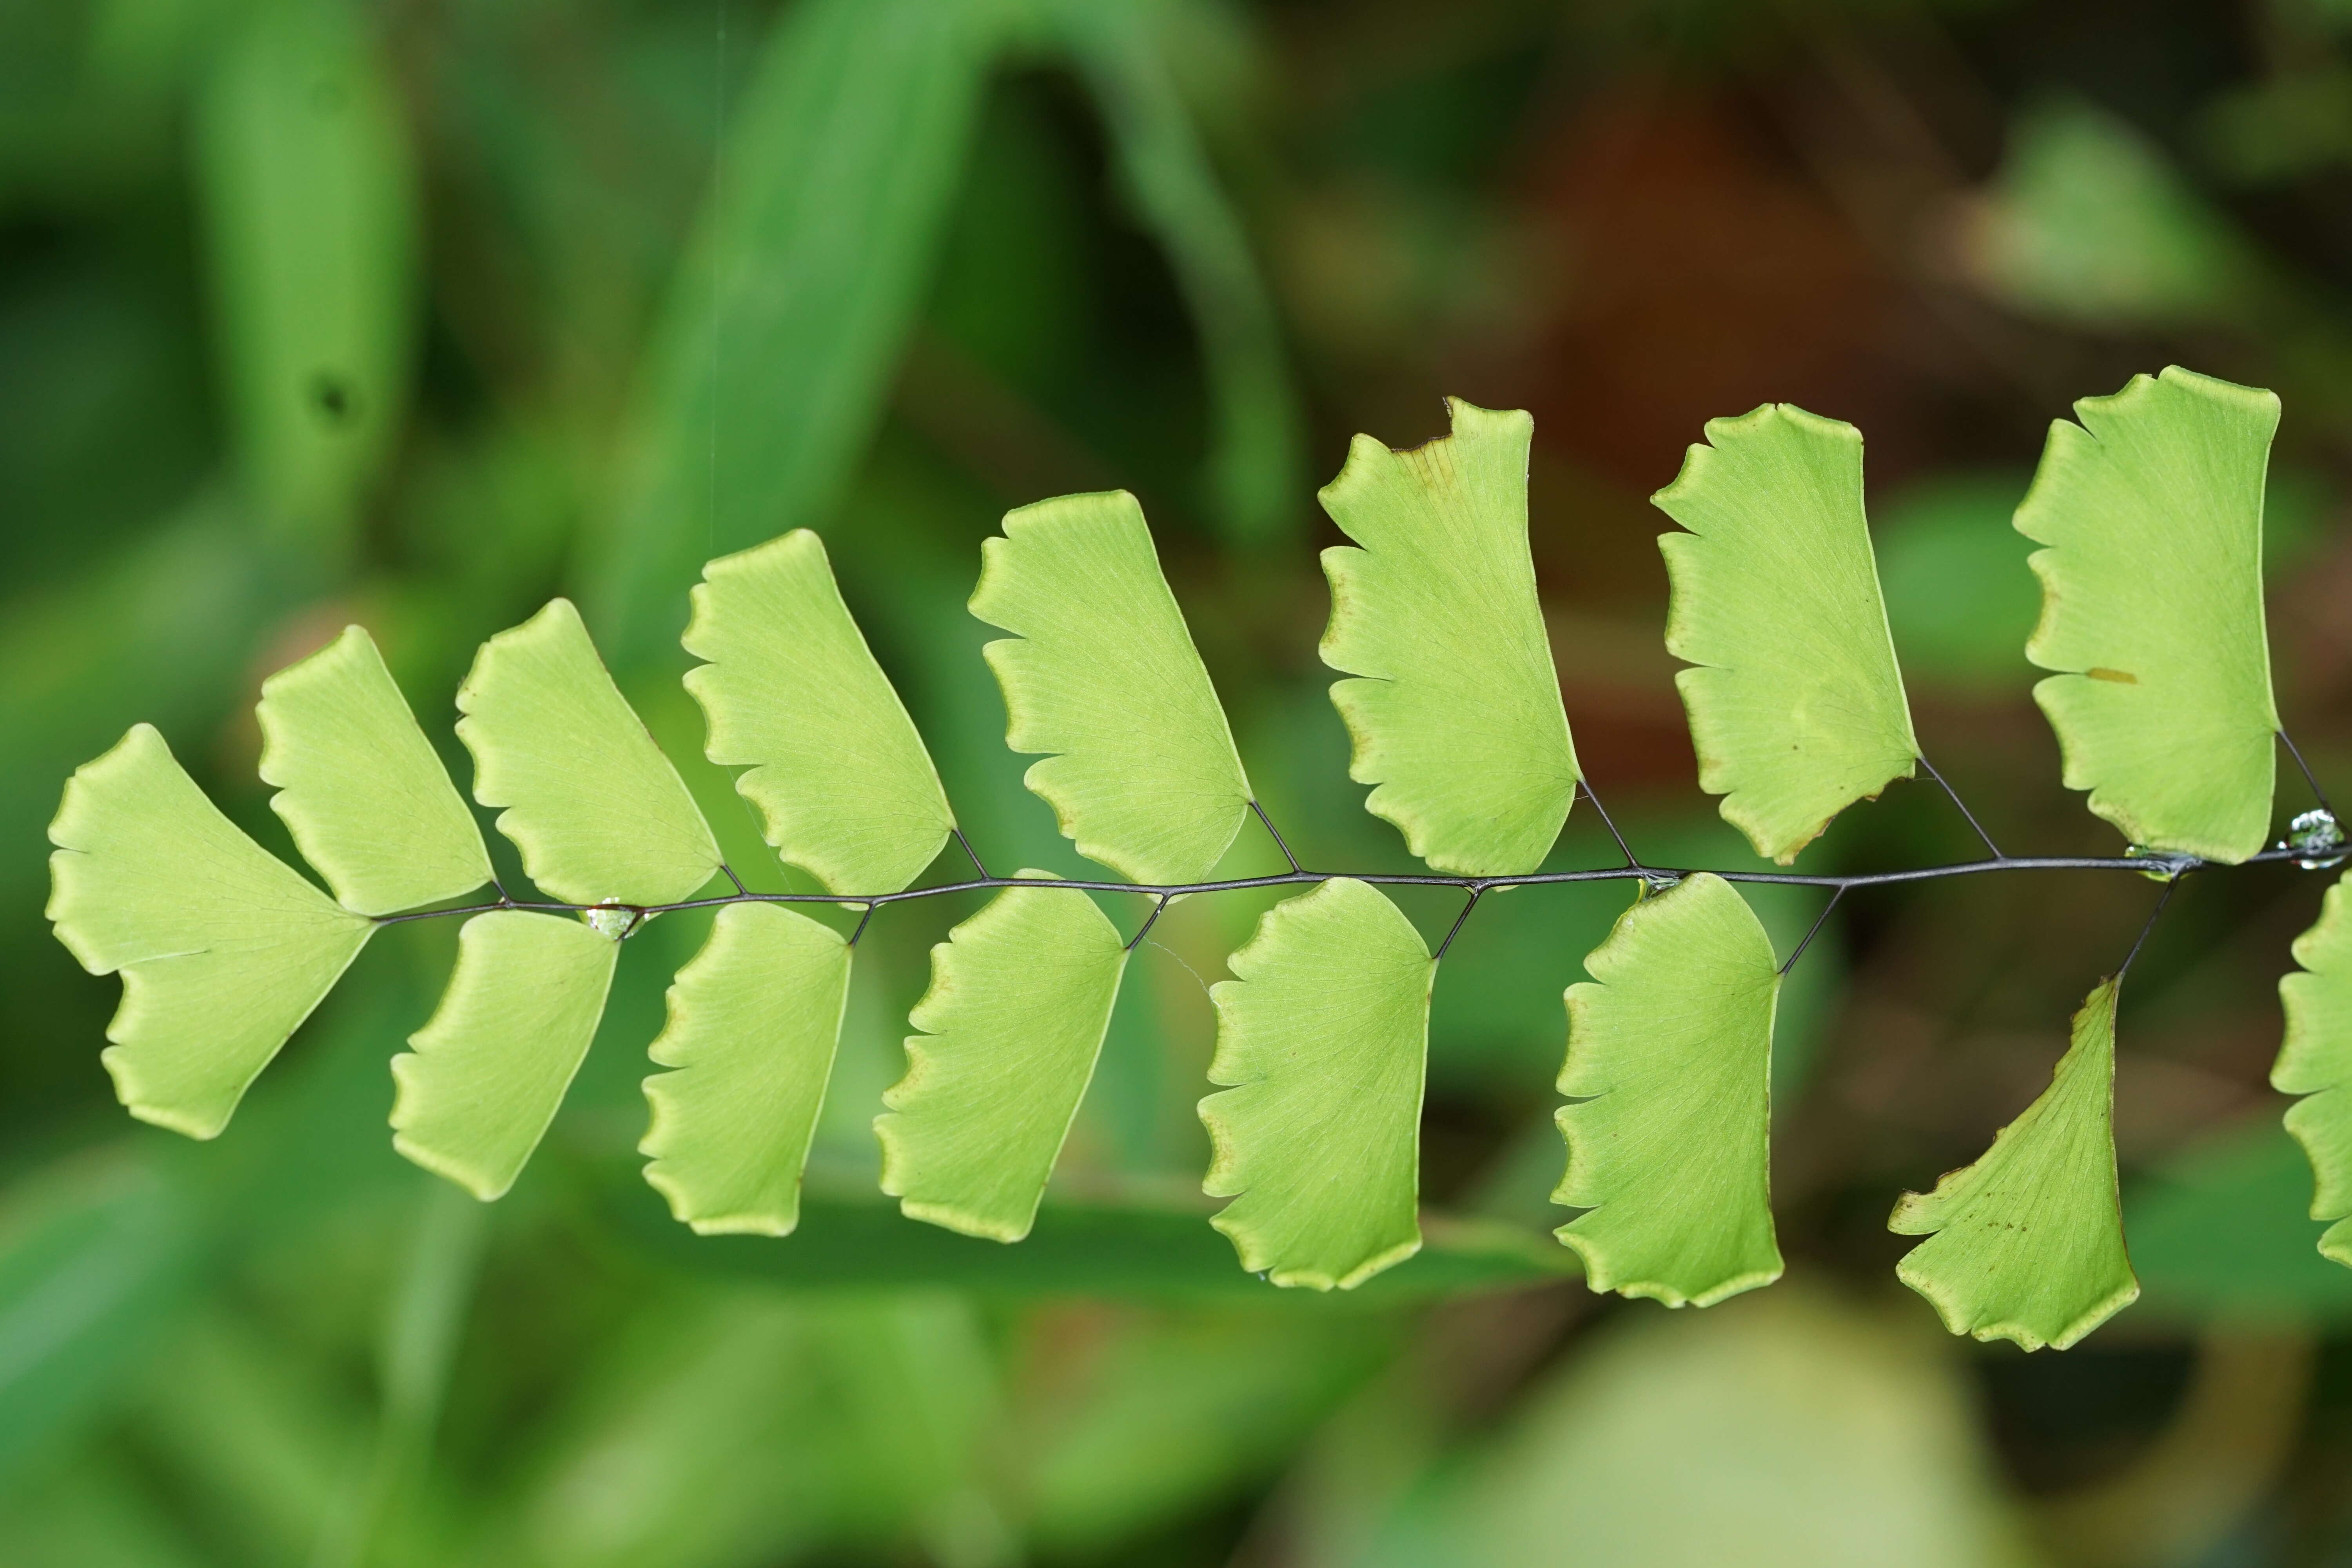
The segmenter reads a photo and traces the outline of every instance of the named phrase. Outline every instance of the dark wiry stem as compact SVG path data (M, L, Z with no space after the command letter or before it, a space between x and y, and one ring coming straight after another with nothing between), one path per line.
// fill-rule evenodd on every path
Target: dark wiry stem
M1282 854L1293 872L1300 872L1303 868L1300 863L1259 803L1254 798L1248 803Z
M2120 983L2138 955L2178 885L2179 880L2176 878L2166 883L2164 889L2116 973L2116 980Z
M1780 965L1780 973L1785 975L1790 973L1817 935L1821 931L1846 889L1842 887L1834 889L1820 914L1792 952L1787 961Z
M2275 732L2278 740L2283 743L2305 778L2320 807L2334 816L2332 805L2294 742L2283 728Z
M1094 879L1045 880L992 877L883 893L750 893L630 907L648 915L742 902L814 903L879 906L947 895L1018 888L1138 894L1153 899L1286 886L1308 887L1342 876L1375 885L1450 887L1466 891L1507 887L1563 885L1655 877L1683 879L1704 869L1628 866L1564 871L1477 877L1402 873L1297 871L1225 880L1172 884L1141 884ZM1885 886L1991 873L2077 870L2147 873L2158 863L2148 858L2008 857L1951 864L1850 875L1816 875L1727 869L1709 873L1730 882L1843 889ZM503 900L375 917L379 924L448 916L468 916L509 908L546 912L578 912L595 906L551 901ZM2163 864L2179 876L2219 864L2183 855ZM2241 865L2295 860L2306 852L2287 848L2263 851Z
M1952 802L1996 860L2007 858L2003 853L1953 787L1923 754L1916 759Z
M1125 944L1127 950L1131 951L1139 946L1168 905L1169 898L1163 897L1156 901L1150 912L1134 937Z
M1640 869L1638 858L1588 782L1580 779L1577 784L1584 797L1590 801L1624 857L1626 868Z
M963 849L978 875L983 879L987 879L990 874L959 826L950 830L959 844Z
M1444 940L1433 956L1433 962L1442 960L1452 942L1467 921L1486 889L1484 885L1472 884L1469 889L1469 895L1463 909Z

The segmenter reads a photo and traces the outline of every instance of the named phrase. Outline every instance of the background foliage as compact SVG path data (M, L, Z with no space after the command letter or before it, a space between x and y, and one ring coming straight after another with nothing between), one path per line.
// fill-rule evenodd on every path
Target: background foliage
M2284 867L2197 879L2176 899L2123 1000L2116 1125L2142 1303L2064 1357L1948 1342L1891 1277L1890 1198L1969 1160L2048 1078L2070 1010L2137 931L2148 890L2125 878L1990 879L1848 898L1783 998L1773 1188L1790 1279L1706 1314L1591 1297L1578 1281L1499 1291L1477 1260L1555 1224L1559 996L1623 894L1567 888L1489 900L1451 952L1433 1016L1424 1190L1456 1237L1348 1300L1282 1299L1239 1273L1195 1194L1213 981L1259 911L1240 897L1172 909L1130 969L1097 1080L1033 1238L1012 1251L908 1224L873 1199L875 1115L950 900L892 911L866 938L798 1237L693 1238L633 1170L662 986L703 935L677 916L628 944L599 1044L540 1158L494 1210L442 1188L386 1148L387 1058L428 1013L454 932L389 930L217 1144L126 1126L95 1060L115 986L85 977L42 928L43 829L68 770L146 717L248 830L287 849L254 776L259 677L365 621L437 738L472 647L559 591L575 594L740 868L771 866L674 679L686 585L706 556L814 525L991 864L1081 868L1019 776L964 599L999 513L1048 493L1124 485L1141 495L1261 794L1310 865L1405 868L1396 834L1362 812L1313 646L1324 616L1312 494L1361 429L1402 444L1441 432L1440 392L1533 412L1536 560L1580 757L1649 859L1746 864L1696 783L1665 652L1654 490L1706 420L1778 398L1861 425L1890 616L1926 746L2013 850L2110 853L2115 837L2063 791L2021 651L2037 600L2010 516L2052 416L2172 359L2284 395L2270 511L2272 628L2282 711L2325 780L2352 780L2352 14L2335 0L2217 5L1214 4L1207 0L78 0L0 8L0 1560L26 1563L2324 1563L2352 1555L2352 1279L2314 1254L2305 1164L2277 1129L2275 978L2321 888ZM1803 863L1826 869L1965 857L1966 825L1908 789L1845 816ZM1818 900L1756 900L1785 950ZM1556 863L1604 853L1581 813ZM1405 907L1435 941L1454 900Z

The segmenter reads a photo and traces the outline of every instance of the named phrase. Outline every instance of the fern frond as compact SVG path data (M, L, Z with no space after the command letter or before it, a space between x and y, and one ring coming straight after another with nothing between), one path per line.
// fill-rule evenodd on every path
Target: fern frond
M1769 1185L1769 1078L1782 969L1737 881L1850 888L1988 871L2148 871L2147 858L2015 857L1840 876L1663 870L1638 861L1540 872L1581 783L1535 586L1526 521L1529 418L1449 401L1450 435L1408 453L1360 437L1322 500L1354 543L1324 552L1334 604L1322 645L1368 802L1437 873L1288 871L1207 881L1256 804L1229 724L1131 495L1065 496L1007 514L969 606L1013 636L986 646L1032 788L1079 849L1129 881L990 876L916 885L958 825L924 742L848 613L817 537L801 531L708 564L682 643L703 662L684 679L769 844L829 890L699 894L724 866L696 799L614 681L568 600L488 640L457 696L475 788L549 900L431 909L491 879L485 839L365 631L356 628L263 686L261 776L334 900L236 830L143 724L70 779L53 826L51 921L84 967L124 979L104 1061L134 1116L206 1138L383 922L468 916L442 1003L392 1065L397 1151L487 1201L508 1191L543 1138L599 1027L623 942L653 918L720 905L704 949L676 975L646 1080L646 1178L696 1232L786 1236L801 1223L803 1173L837 1051L859 933L905 901L988 889L998 895L940 942L877 1135L883 1187L913 1219L1005 1243L1027 1237L1102 1052L1131 949L1094 895L1144 894L1154 920L1181 897L1235 889L1285 889L1216 986L1206 1192L1244 1267L1279 1286L1350 1289L1420 1250L1419 1131L1437 957L1378 883L1444 885L1466 895L1455 932L1491 891L1531 885L1629 879L1645 887L1568 989L1560 1204L1585 1211L1556 1231L1595 1289L1704 1306L1779 1277ZM2309 824L2264 854L2273 715L2258 579L2262 480L2276 399L2171 369L2059 424L2017 525L2051 546L2034 557L2049 597L2032 657L2061 672L2036 689L2067 750L2067 779L2179 876L2216 859L2326 861L2339 847ZM1689 531L1661 541L1675 588L1667 631L1707 788L1761 852L1788 861L1840 811L1920 763L1862 511L1861 437L1849 426L1775 404L1714 423L1657 503ZM1896 1206L1890 1227L1924 1237L1897 1271L1958 1332L2064 1348L2137 1295L2115 1199L2113 979L2091 993L2047 1089L1972 1164ZM2281 986L2289 1026L2274 1076L2316 1172L2324 1253L2352 1264L2352 894L2337 887ZM1550 1277L1566 1255L1528 1235L1508 1278ZM794 910L804 901L860 910L849 938ZM1471 1278L1427 1264L1410 1289Z

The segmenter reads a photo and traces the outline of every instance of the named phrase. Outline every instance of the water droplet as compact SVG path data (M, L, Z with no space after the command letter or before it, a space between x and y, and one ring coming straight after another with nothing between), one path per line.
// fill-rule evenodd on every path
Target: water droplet
M641 910L608 900L605 904L581 911L581 918L592 929L607 939L617 942L631 935L644 917Z
M2297 865L2306 870L2332 868L2344 863L2347 856L2334 852L2343 848L2347 841L2343 830L2331 812L2323 807L2306 811L2291 819L2287 835L2277 847L2298 852Z
M1668 891L1678 886L1685 879L1680 872L1644 868L1641 873L1643 898L1650 897Z
M2149 864L2140 874L2154 881L2168 884L2200 863L2198 857L2179 852L2158 849L2138 845L2130 845L2126 850L2126 858L2145 860Z

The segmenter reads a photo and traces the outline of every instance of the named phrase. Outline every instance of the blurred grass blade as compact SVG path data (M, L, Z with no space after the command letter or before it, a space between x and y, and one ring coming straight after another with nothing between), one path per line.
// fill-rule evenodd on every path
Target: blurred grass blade
M195 141L204 223L236 439L247 479L274 528L332 563L346 547L355 509L397 432L406 400L416 288L416 183L394 82L362 30L357 6L329 3L257 5L214 61L199 94Z
M2281 413L2278 396L2170 366L2156 376L2137 375L2117 394L2076 401L2077 422L2054 420L2032 487L2015 514L2016 530L2042 545L2029 560L2043 587L2044 611L2026 650L2033 664L2055 673L2036 683L2033 694L2061 742L2066 787L2090 791L2089 807L2138 845L2235 863L2261 850L2272 819L2277 729L2265 620L2261 546L2268 457Z
M1769 1194L1769 1086L1774 1013L1781 979L1766 930L1731 884L1703 872L1633 904L1585 963L1593 979L1568 988L1569 1054L1557 1087L1572 1100L1556 1114L1569 1147L1569 1167L1553 1202L1589 1210L1556 1233L1584 1259L1591 1289L1704 1307L1778 1279L1782 1270Z
M0 1477L47 1450L56 1431L107 1393L127 1363L148 1351L158 1326L201 1270L204 1240L200 1194L170 1177L175 1167L99 1150L10 1188L0 1215Z
M446 1183L425 1182L410 1246L386 1312L380 1365L381 1409L372 1454L354 1507L348 1503L330 1512L310 1559L310 1568L365 1568L398 1502L426 1465L478 1275L488 1230L488 1211Z
M932 949L932 984L910 1016L907 1076L884 1095L889 1110L874 1124L884 1152L883 1187L910 1217L1009 1243L1025 1237L1097 1062L1129 954L1117 930L1086 892L1013 889L1004 891Z
M1906 1194L1887 1223L1895 1234L1927 1236L1897 1267L1898 1279L1933 1302L1948 1331L1985 1341L2009 1339L2027 1350L2070 1347L2137 1298L2140 1290L2126 1250L2119 1206L2112 1123L2115 1015L2119 981L2112 978L2095 989L2073 1020L2072 1038L2049 1087L2024 1112L1997 1133L1991 1148L1974 1163L1945 1175L1931 1194Z
M1918 748L1894 648L1863 508L1863 439L1853 426L1775 403L1737 418L1710 419L1675 480L1652 500L1686 531L1659 537L1673 589L1665 638L1670 651L1693 666L1676 673L1706 791L1723 795L1720 810L1762 854L1785 866L1845 807L1914 773Z
M747 1236L699 1237L675 1223L642 1182L616 1168L603 1192L602 1215L635 1249L690 1278L746 1280L808 1291L964 1290L1008 1300L1071 1296L1165 1303L1215 1302L1284 1305L1310 1312L1422 1300L1555 1282L1574 1276L1574 1258L1538 1231L1496 1223L1425 1214L1423 1250L1343 1295L1283 1290L1234 1267L1233 1246L1208 1225L1200 1204L1161 1197L1080 1202L1052 1194L1038 1208L1034 1229L1017 1247L905 1219L895 1205L822 1191L803 1197L800 1227L786 1246Z
M408 1174L378 1134L384 1095L383 1044L415 1002L404 985L386 985L382 965L363 971L340 991L310 1050L260 1085L243 1112L242 1137L202 1146L142 1134L22 1177L0 1194L0 1480L58 1450L155 1347L157 1336L200 1288L247 1247L278 1241L294 1225L338 1212L385 1175Z
M956 824L925 742L844 603L823 543L812 531L796 530L772 542L708 563L691 595L692 618L682 640L688 652L704 660L683 679L708 721L707 753L715 763L745 767L735 786L758 810L765 839L784 860L806 868L832 891L870 893L901 889L922 873Z
M131 1115L192 1137L207 1140L223 1130L247 1088L337 981L376 929L372 921L341 908L233 825L186 774L154 728L142 724L70 778L50 832L54 886L47 911L59 940L92 974L121 973L124 994L101 1058Z
M440 1006L391 1065L397 1089L392 1118L395 1147L403 1155L488 1202L508 1191L544 1134L593 1037L613 978L619 945L578 920L513 910L499 910L471 918L461 930L457 962Z
M1354 544L1324 549L1320 559L1330 584L1331 615L1318 650L1325 664L1349 676L1329 689L1352 742L1349 776L1375 786L1364 808L1398 826L1412 851L1440 870L1474 875L1529 873L1543 862L1571 810L1580 773L1537 592L1528 527L1527 488L1533 421L1524 411L1495 412L1447 398L1450 435L1400 452L1364 434L1354 437L1345 467L1318 499Z
M1244 1268L1286 1286L1350 1289L1420 1250L1417 1197L1429 997L1435 967L1417 930L1387 897L1368 883L1337 878L1266 912L1251 941L1227 961L1235 977L1211 989L1219 1027L1210 1081L1229 1087L1200 1102L1214 1152L1203 1191L1234 1200L1213 1222L1234 1241Z
M982 649L1003 690L1008 720L1006 743L1016 752L1053 753L1027 768L1024 783L1052 805L1062 831L1087 856L1136 882L1165 884L1193 881L1210 874L1248 817L1252 793L1225 714L1160 565L1139 506L1130 493L1117 492L1057 497L1006 513L1003 536L983 542L982 575L970 601L972 615L1015 635Z
M591 604L616 668L667 662L695 573L705 557L743 550L777 532L824 521L866 449L961 176L1006 8L992 0L803 0L783 14L736 112L688 262L671 283L643 369L623 445L617 496Z
M686 899L713 877L721 860L718 847L690 792L612 679L572 604L559 597L530 620L485 642L458 692L457 733L476 759L475 797L485 806L503 807L496 825L521 850L525 872L545 891L568 903L656 904Z
M1304 520L1296 498L1304 471L1300 416L1274 308L1239 219L1228 202L1163 57L1162 7L1146 0L1063 0L1056 12L1063 40L1101 110L1131 206L1165 252L1196 325L1213 407L1209 473L1213 513L1230 543L1246 546L1280 542L1297 535Z
M256 714L264 738L258 774L278 790L270 802L310 863L324 876L346 909L378 916L456 897L489 882L493 874L479 828L365 630L354 625L326 648L266 679Z
M667 993L668 1021L648 1053L656 1063L675 1069L645 1079L651 1122L638 1148L652 1159L645 1178L669 1200L674 1215L702 1234L789 1235L797 1222L802 1172L836 1051L851 973L852 952L839 933L816 921L777 904L736 904L719 910L704 949L679 972Z

